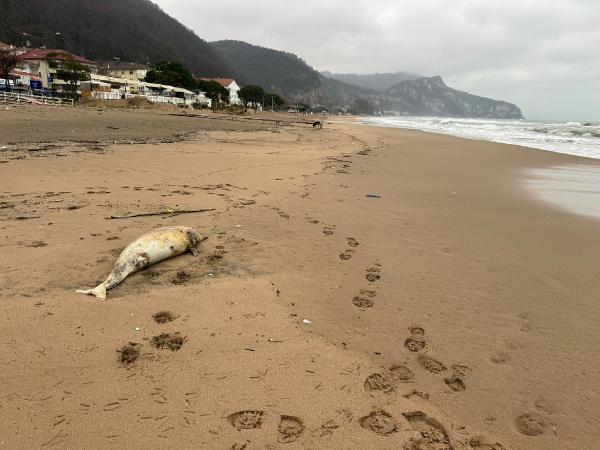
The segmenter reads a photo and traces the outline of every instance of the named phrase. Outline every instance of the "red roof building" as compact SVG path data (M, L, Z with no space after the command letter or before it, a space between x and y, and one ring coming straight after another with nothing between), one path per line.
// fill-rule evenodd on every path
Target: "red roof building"
M62 60L71 60L76 61L83 64L96 66L96 63L85 58L59 49L49 49L37 48L26 52L18 56L18 59L22 61L29 60L43 60L47 59L48 55L52 55L52 59Z
M19 70L31 73L41 79L43 88L59 88L65 83L57 77L57 67L49 62L49 58L59 62L68 60L77 62L87 66L91 72L97 72L97 64L83 57L58 49L53 49L36 48L27 51L17 56Z

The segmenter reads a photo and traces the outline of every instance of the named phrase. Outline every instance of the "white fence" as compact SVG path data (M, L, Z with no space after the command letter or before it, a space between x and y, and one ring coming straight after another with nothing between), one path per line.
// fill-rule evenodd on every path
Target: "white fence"
M0 103L5 104L34 104L34 105L73 106L75 101L71 100L67 100L59 98L25 94L9 92L0 92Z

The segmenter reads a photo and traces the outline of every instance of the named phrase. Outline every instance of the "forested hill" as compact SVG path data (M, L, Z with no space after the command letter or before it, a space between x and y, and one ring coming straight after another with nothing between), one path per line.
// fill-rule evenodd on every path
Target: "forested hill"
M293 98L305 95L310 92L321 88L321 77L319 73L294 54L250 44L245 42L232 40L224 40L211 43L212 47L222 55L225 60L237 73L241 84L253 84L261 86L264 90L277 92L282 95Z
M220 55L210 45L180 23L165 13L156 5L148 0L0 0L0 41L22 46L29 39L33 46L45 45L49 48L61 48L94 60L110 60L117 56L123 60L154 63L164 60L172 60L183 63L195 73L207 76L235 77L236 75ZM24 37L21 33L27 33L38 38Z

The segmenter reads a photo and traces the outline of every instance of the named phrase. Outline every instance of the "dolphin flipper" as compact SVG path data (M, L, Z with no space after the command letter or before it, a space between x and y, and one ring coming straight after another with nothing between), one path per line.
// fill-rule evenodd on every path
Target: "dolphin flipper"
M92 289L82 290L76 290L77 293L82 293L88 295L93 295L100 299L105 300L106 298L106 288L104 284L105 283L103 283Z

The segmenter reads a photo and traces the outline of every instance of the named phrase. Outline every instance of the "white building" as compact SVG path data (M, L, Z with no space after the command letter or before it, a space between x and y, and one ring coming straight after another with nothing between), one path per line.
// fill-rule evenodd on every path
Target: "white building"
M235 105L242 104L238 94L241 88L235 81L234 79L226 78L200 78L201 80L208 81L214 81L220 84L229 91L229 103Z

